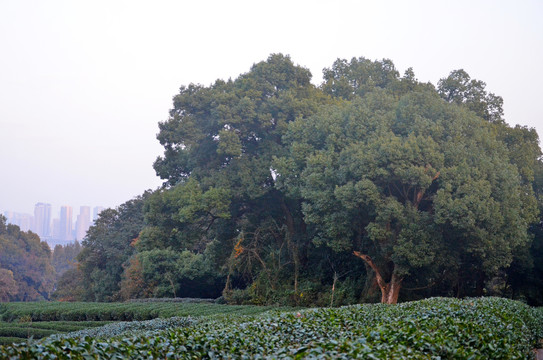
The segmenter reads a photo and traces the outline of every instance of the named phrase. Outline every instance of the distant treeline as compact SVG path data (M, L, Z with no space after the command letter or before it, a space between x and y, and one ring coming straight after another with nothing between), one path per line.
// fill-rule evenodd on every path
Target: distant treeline
M234 80L218 80L210 86L184 85L174 99L169 119L160 123L158 138L165 151L153 166L165 185L102 213L82 243L77 266L67 271L58 282L55 298L69 300L109 301L155 297L220 297L231 303L315 305L335 305L359 302L393 302L435 296L469 296L494 295L515 298L539 305L543 303L543 232L540 225L543 185L543 164L536 130L507 124L503 119L502 98L485 90L486 83L471 78L464 70L455 70L435 84L419 82L410 68L401 76L390 60L371 61L362 57L338 61L323 71L323 83L313 86L309 70L294 64L289 57L277 54L258 64Z
M7 223L6 218L0 215L0 302L13 301L25 301L48 300L54 291L57 280L69 269L74 268L77 261L76 257L81 250L81 246L77 241L64 246L56 245L53 252L46 242L42 242L37 234L30 232L22 232L18 226Z

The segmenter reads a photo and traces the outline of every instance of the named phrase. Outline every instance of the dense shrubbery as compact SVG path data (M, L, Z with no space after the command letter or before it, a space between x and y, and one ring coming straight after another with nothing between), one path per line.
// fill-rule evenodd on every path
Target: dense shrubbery
M541 309L531 308L522 303L498 298L464 299L466 300L435 298L397 305L358 305L339 308L309 309L298 312L281 313L273 312L252 316L203 319L191 325L188 319L174 319L174 327L166 330L162 326L153 327L151 322L148 329L140 323L141 332L128 334L107 339L93 338L82 333L62 337L54 336L38 342L0 347L0 354L6 358L29 359L140 358L334 358L417 359L457 358L462 359L529 359L533 357L532 349L543 335L543 315ZM100 336L108 337L109 333L105 330Z

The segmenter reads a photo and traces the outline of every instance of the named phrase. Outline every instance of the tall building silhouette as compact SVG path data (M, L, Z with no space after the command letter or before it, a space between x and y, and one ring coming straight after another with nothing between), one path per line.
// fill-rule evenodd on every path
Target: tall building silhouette
M36 203L34 210L34 226L33 230L43 239L51 236L51 204L45 203Z
M54 218L52 222L52 238L56 240L60 240L61 236L60 225L60 219L58 218Z
M93 210L93 220L92 218L93 223L95 222L98 217L99 213L103 210L104 210L104 207L100 206L95 206Z
M23 231L28 231L33 229L34 225L34 219L32 215L28 214L12 212L13 211L5 211L4 214L7 219L7 222L11 224L19 226L20 230Z
M60 229L59 234L60 240L65 241L73 241L73 233L72 235L73 228L72 221L73 217L72 212L72 206L61 206L60 215Z
M90 226L90 207L88 206L81 206L80 209L80 213L77 218L76 225L76 238L79 242L80 241L85 237L87 231Z

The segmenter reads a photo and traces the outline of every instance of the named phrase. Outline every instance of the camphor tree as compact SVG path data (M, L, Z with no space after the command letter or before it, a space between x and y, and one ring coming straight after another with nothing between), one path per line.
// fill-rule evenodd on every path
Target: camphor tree
M381 302L396 303L403 283L424 273L428 283L447 280L460 297L471 287L480 295L485 280L510 265L517 248L529 246L528 225L535 221L536 209L522 199L523 187L517 166L513 163L506 145L497 137L494 125L479 117L467 107L447 103L430 87L421 85L403 94L396 92L404 78L385 86L365 90L362 97L351 97L357 92L344 90L339 94L348 94L349 101L326 109L313 116L292 122L285 137L291 148L290 154L278 160L278 181L299 191L302 197L305 221L316 229L315 243L328 246L339 251L349 249L366 263L369 272L374 274L382 295ZM343 83L360 85L366 77L359 81L348 81ZM359 68L360 61L351 62ZM353 73L342 69L343 73Z
M158 138L165 149L164 155L157 159L154 166L158 175L166 181L166 187L150 199L146 209L147 227L141 234L138 245L141 249L170 248L179 251L189 250L195 253L204 253L211 243L218 267L235 268L226 264L229 260L223 254L230 254L243 233L245 250L256 242L260 242L263 260L245 268L247 277L252 279L256 268L266 266L272 252L281 253L292 266L294 274L292 280L296 289L300 269L306 261L305 246L308 242L298 199L289 198L275 188L272 165L273 157L286 151L281 138L290 122L317 112L320 105L332 101L309 82L311 75L307 69L294 65L288 56L271 55L267 60L254 65L249 72L234 80L219 81L208 87L193 85L183 87L174 99L174 106L167 121L161 123Z

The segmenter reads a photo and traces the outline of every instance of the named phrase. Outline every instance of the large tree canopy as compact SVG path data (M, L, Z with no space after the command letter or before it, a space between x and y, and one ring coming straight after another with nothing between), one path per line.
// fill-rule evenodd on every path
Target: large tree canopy
M157 296L216 296L222 292L227 301L242 303L334 304L379 298L384 302L434 295L460 296L489 294L538 297L532 289L538 282L529 280L539 269L532 260L540 253L540 235L537 226L543 191L543 169L538 137L533 129L508 126L503 119L502 98L486 91L484 82L471 78L464 70L455 70L436 85L418 82L411 67L401 77L391 60L339 59L324 72L321 86L312 85L310 71L294 64L288 56L274 54L234 80L218 80L210 86L194 85L182 86L174 99L169 118L160 124L158 139L165 150L153 166L165 185L131 205L104 213L85 239L80 257L87 298L104 299Z
M456 273L454 286L460 294L475 273L474 286L483 286L479 281L491 277L510 264L516 248L529 245L528 225L535 220L535 212L527 210L521 195L523 189L518 170L511 162L506 145L498 140L492 125L463 108L445 103L432 91L411 92L399 98L378 90L366 93L363 98L331 108L326 112L292 123L287 136L291 143L291 153L282 160L283 164L292 163L294 171L279 171L279 180L287 184L296 183L288 177L297 179L303 201L304 218L317 229L314 241L339 250L350 249L367 263L374 272L382 292L382 302L396 302L403 281L418 270L429 267L427 274Z
M172 246L178 250L188 249L203 253L206 244L218 239L215 245L229 254L234 243L242 238L247 249L245 259L250 258L264 269L268 269L266 247L271 247L295 267L295 287L301 262L305 261L303 241L307 242L298 199L290 199L276 189L274 182L273 157L281 154L287 149L283 143L283 136L290 122L316 113L323 104L331 103L332 99L310 83L311 75L307 69L294 65L288 56L272 55L267 61L255 64L249 72L232 81L218 81L210 87L192 85L181 88L180 94L175 97L170 119L160 124L159 140L165 148L165 154L155 162L156 173L166 180L167 189L150 200L147 215L151 228L144 230L141 238L142 246L147 242L163 247ZM253 275L254 267L251 263L245 270Z

